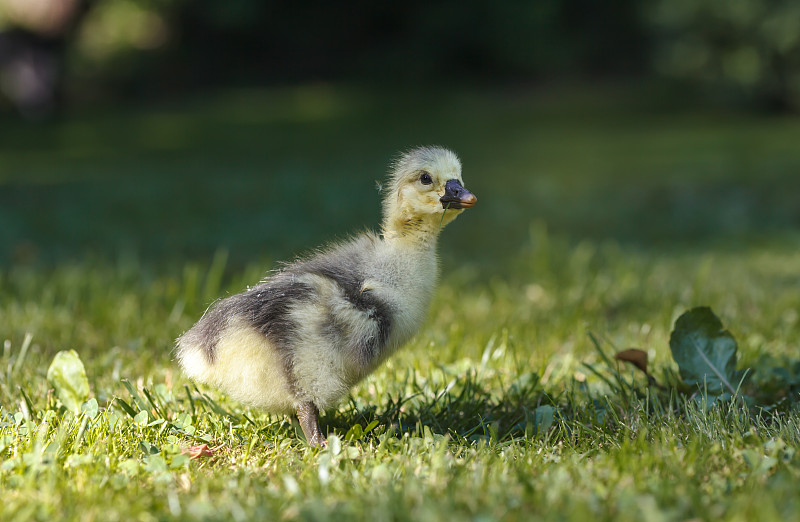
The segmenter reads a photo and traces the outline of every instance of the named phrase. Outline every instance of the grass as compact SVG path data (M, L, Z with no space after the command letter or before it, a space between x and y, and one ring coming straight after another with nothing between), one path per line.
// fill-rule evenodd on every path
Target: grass
M800 434L796 363L800 358L800 264L795 171L800 164L797 121L702 113L668 114L642 105L626 109L627 94L597 102L574 93L531 98L475 92L417 100L317 88L225 95L164 107L75 118L40 128L0 129L7 147L0 151L0 211L3 267L0 271L0 516L4 520L54 519L109 520L211 519L541 520L797 520ZM212 390L198 389L181 376L170 356L172 340L193 323L211 300L250 285L277 259L378 219L372 182L384 171L385 155L403 146L429 141L446 143L463 153L465 182L481 201L443 233L444 272L426 326L410 345L353 390L350 399L322 417L331 442L327 450L308 449L292 420L244 408ZM705 407L679 392L652 387L629 367L606 364L588 334L596 336L605 355L630 346L648 350L655 380L669 385L677 379L667 344L674 319L685 309L710 304L739 342L740 366L755 369L744 390L753 400ZM77 415L61 409L45 377L52 357L60 349L76 349L85 364L93 399ZM204 443L216 448L214 456L191 460L181 449Z

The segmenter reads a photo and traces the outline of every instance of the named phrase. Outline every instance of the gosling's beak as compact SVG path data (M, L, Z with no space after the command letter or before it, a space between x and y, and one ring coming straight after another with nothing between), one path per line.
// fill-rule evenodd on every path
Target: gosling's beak
M459 209L470 208L474 206L477 200L476 196L462 186L460 182L454 178L446 182L445 189L445 194L439 199L444 209Z

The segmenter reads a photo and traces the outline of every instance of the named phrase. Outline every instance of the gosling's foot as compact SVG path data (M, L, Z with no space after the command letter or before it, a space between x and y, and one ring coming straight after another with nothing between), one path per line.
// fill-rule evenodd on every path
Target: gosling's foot
M323 448L327 447L327 441L321 430L319 423L319 410L313 403L308 402L301 405L297 410L296 414L299 422L307 441L310 446Z

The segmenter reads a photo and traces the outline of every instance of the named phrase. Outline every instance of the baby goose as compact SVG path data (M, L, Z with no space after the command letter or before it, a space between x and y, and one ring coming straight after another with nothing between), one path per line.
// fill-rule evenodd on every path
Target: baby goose
M382 236L368 233L289 264L246 291L217 302L177 342L177 357L185 373L193 379L219 388L241 402L275 413L295 413L308 442L314 446L326 445L318 420L319 411L335 405L348 391L414 335L423 323L438 273L436 245L440 229L476 203L476 197L463 187L460 161L452 151L436 147L421 147L402 154L393 166L383 205Z

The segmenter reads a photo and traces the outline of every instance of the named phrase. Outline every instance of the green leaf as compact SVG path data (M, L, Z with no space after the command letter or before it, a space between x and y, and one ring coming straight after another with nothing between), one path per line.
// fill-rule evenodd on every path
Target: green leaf
M148 424L149 420L149 416L147 411L143 410L134 416L134 420L138 425L142 426L146 426Z
M177 469L186 467L190 460L189 455L179 454L173 457L170 465L170 469Z
M57 352L47 372L47 379L54 388L57 396L64 406L74 412L80 412L82 404L89 398L89 385L84 366L75 350Z
M745 462L753 474L758 475L763 475L771 471L774 466L778 463L778 459L774 457L763 455L752 449L743 449L741 452Z
M679 367L681 379L688 385L706 390L709 396L718 396L728 393L735 396L740 379L735 369L738 349L736 341L728 331L724 330L721 322L709 307L697 307L681 315L677 320L669 342L673 357Z
M162 472L167 471L168 467L166 461L162 456L157 454L153 454L145 458L145 470L154 473Z
M534 416L538 433L543 434L547 432L553 425L555 418L555 407L548 405L539 405L534 411Z
M130 458L126 460L121 462L120 462L118 466L120 470L130 476L135 476L138 472L140 467L139 463L136 459Z
M363 429L361 425L356 423L351 427L345 435L344 440L349 441L360 440L363 434Z
M99 411L99 406L97 400L93 398L83 404L82 404L81 408L86 414L89 418L94 419L98 415Z
M379 422L378 420L374 420L368 424L364 429L364 433L365 435L371 432L374 428L378 426Z

